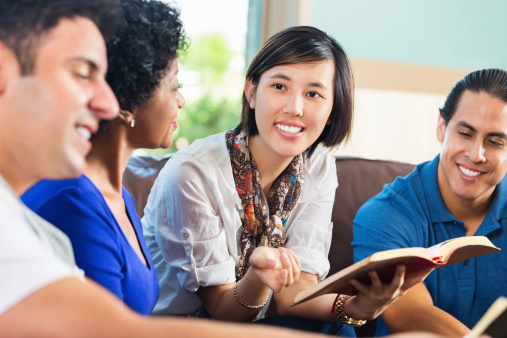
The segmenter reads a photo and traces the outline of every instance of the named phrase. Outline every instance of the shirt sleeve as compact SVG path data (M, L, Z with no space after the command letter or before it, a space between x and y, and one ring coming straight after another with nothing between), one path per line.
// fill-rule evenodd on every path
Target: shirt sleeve
M308 167L309 174L305 178L304 196L300 196L300 200L304 197L308 201L300 201L298 208L305 208L301 211L297 212L296 218L287 237L286 247L290 249L300 258L301 262L302 271L317 275L319 280L325 278L330 268L330 264L328 258L331 242L332 232L332 225L331 218L335 195L336 190L338 183L334 158L326 153L323 160L317 161L313 158L309 161L315 161L309 169ZM305 195L313 191L318 191L318 196L309 198ZM319 155L317 152L314 156Z
M124 277L121 269L124 265L121 246L118 242L118 236L122 235L114 231L114 216L98 199L103 197L89 193L85 193L79 188L72 187L61 191L42 204L36 212L65 233L70 239L73 247L76 264L85 271L85 275L102 285L123 300L122 281Z
M0 223L0 315L21 301L29 295L47 285L64 278L73 276L78 277L75 267L68 264L58 257L51 249L46 241L30 227L19 203L14 198L8 198L0 191L0 215L2 215Z
M221 215L220 208L211 182L217 179L210 177L207 166L191 156L180 155L168 162L158 177L148 203L150 208L155 208L157 212L153 220L150 215L145 214L149 223L155 227L155 237L165 261L171 268L178 269L178 279L183 289L189 292L194 292L201 286L223 285L235 281L235 260L228 251L227 236Z
M354 220L353 235L354 239L352 243L354 258L356 262L380 251L407 247L420 246L419 241L422 236L420 231L421 227L415 225L418 222L424 222L413 209L409 202L394 192L390 186L386 186L383 191L365 203L358 211Z

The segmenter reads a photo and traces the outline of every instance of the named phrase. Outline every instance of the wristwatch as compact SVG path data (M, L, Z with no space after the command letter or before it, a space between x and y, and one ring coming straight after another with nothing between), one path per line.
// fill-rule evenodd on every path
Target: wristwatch
M351 298L353 296L340 294L337 298L335 305L335 313L339 321L343 323L344 324L351 325L356 327L360 327L366 323L366 320L353 318L347 315L344 310L344 306L347 299Z

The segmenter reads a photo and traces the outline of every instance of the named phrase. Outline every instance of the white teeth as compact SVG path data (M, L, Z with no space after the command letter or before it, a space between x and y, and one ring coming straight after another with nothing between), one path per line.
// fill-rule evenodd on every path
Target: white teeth
M86 128L81 126L77 128L78 131L81 136L86 139L89 140L91 136L91 132Z
M281 125L283 124L276 124L276 127L281 130L290 133L298 133L302 131L303 129L303 128L291 126Z
M462 173L469 177L475 177L479 175L481 173L479 172L470 170L459 165L459 169L460 169Z

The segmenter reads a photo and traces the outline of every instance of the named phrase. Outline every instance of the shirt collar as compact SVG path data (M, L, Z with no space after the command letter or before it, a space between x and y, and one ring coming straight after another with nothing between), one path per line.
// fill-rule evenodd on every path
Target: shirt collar
M303 203L308 202L313 200L317 200L320 196L320 190L317 184L308 169L306 165L304 167L304 183L303 188L301 194L299 198L299 203ZM305 156L304 161L306 161L307 160Z
M441 223L454 221L458 221L448 210L445 206L438 184L438 174L439 154L432 161L424 163L418 166L420 171L420 175L424 192L432 223Z
M490 206L487 217L491 215L495 220L499 220L507 218L507 174L497 186L493 194L493 199Z
M438 174L439 154L431 161L420 165L420 174L423 184L423 188L425 192L425 196L429 196L431 198L427 198L427 203L432 222L433 223L442 223L454 221L458 221L446 208L442 198L438 184ZM496 228L498 223L496 221L507 218L507 175L497 186L493 194L493 199L485 220L489 219L494 222Z

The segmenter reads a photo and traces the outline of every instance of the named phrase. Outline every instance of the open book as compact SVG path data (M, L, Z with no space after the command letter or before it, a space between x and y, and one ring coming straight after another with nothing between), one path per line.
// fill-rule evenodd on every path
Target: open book
M466 236L448 240L429 248L415 247L395 249L378 252L330 276L318 284L297 294L294 301L295 305L321 295L329 293L336 293L354 295L358 291L347 281L354 278L365 284L371 284L368 272L375 269L383 283L388 283L392 280L397 265L404 264L406 268L405 278L435 268L451 265L467 259L496 252L501 250L493 245L487 237L481 236Z
M494 338L507 338L507 298L502 296L493 303L480 320L479 320L470 333L465 336L467 338L477 338L484 334L486 334Z

